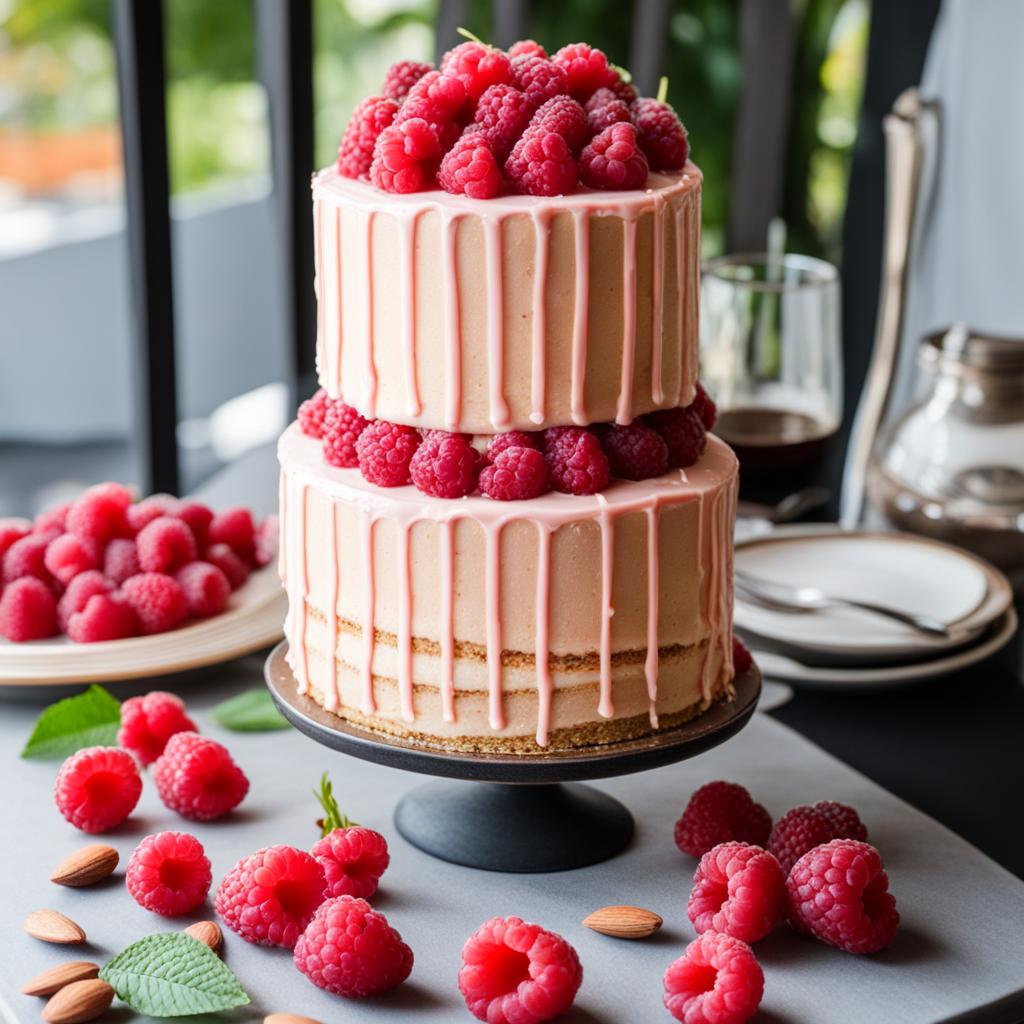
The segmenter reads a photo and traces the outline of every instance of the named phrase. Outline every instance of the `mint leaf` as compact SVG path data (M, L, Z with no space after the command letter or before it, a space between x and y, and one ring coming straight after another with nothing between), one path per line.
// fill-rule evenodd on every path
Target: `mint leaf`
M214 718L224 728L235 731L266 731L287 728L289 724L278 711L268 690L262 686L244 692L217 705L213 711Z
M232 971L203 943L186 934L172 932L149 935L129 946L101 969L99 977L112 985L118 997L138 1013L160 1018L220 1012L251 1002Z
M328 836L335 830L351 827L356 824L341 811L333 794L332 785L326 771L322 775L319 791L313 790L314 794L323 808L324 814L318 823L320 825L322 838Z
M42 712L22 753L22 758L51 759L65 758L86 746L115 746L120 720L120 704L107 690L92 684L85 692L56 702Z

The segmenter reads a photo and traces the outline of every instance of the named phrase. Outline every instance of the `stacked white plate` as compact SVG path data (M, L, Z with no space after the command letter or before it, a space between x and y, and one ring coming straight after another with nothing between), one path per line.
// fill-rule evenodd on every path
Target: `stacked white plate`
M803 686L837 689L886 687L937 678L981 661L1005 645L1018 627L1010 584L1000 571L967 551L923 537L901 533L843 532L832 526L792 526L737 542L735 564L738 575L791 587L813 587L830 595L862 600L937 619L948 628L948 637L931 636L875 613L839 606L804 612L783 611L757 604L737 590L735 613L736 630L753 651L764 676Z

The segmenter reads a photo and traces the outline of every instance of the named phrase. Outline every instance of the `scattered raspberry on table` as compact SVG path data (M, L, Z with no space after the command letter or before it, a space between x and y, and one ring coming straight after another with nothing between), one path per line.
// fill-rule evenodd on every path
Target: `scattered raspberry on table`
M763 997L764 983L763 971L749 945L727 934L708 931L688 945L682 956L671 964L664 974L664 1004L674 1018L686 1024L742 1024L754 1015Z
M211 884L211 865L199 840L190 834L167 831L146 836L131 855L126 870L126 886L133 898L141 907L163 916L174 917L189 913L205 900Z
M120 825L134 810L142 791L142 783L137 762L127 751L112 747L90 747L78 751L63 762L56 779L54 793L57 806L63 816L78 829L90 833L101 833Z
M168 738L163 752L152 765L152 778L162 802L170 809L191 820L208 821L222 817L241 803L249 790L249 780L222 744L192 731L178 731Z
M198 732L196 724L187 714L184 702L176 695L163 691L152 691L144 695L126 699L121 705L121 721L117 739L118 745L134 754L143 766L149 765L162 755L170 737L180 732Z
M728 781L715 781L704 785L694 792L684 812L675 826L675 842L681 851L699 858L720 843L736 841L762 846L767 844L772 825L771 818L766 809L755 801L743 786Z

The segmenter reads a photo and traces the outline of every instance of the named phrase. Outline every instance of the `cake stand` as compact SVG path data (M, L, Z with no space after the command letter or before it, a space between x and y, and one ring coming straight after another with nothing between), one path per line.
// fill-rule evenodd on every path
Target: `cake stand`
M735 679L735 700L719 702L694 720L648 737L591 748L525 755L451 752L373 733L349 724L299 693L286 657L287 641L272 650L265 665L265 680L280 711L296 729L324 746L371 762L441 778L409 791L395 810L395 827L406 840L427 854L461 865L502 872L542 872L572 869L609 859L628 845L635 829L632 814L620 801L580 781L634 773L689 759L729 739L751 719L762 685L756 665Z

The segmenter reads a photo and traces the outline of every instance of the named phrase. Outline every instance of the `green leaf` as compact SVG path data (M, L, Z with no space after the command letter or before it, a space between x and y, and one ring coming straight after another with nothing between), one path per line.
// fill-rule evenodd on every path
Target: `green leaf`
M263 687L257 687L237 695L217 705L213 712L215 720L224 728L235 731L267 731L288 728L288 723L278 711L268 690Z
M324 815L321 821L321 829L322 837L326 837L335 830L351 827L356 824L341 811L333 794L332 785L326 771L322 775L319 791L314 790L314 794L320 803L324 811Z
M22 758L49 759L62 759L85 747L115 745L120 721L120 704L107 690L92 684L85 692L56 702L42 712L22 753Z
M129 946L101 969L99 977L112 985L118 997L138 1013L161 1018L204 1013L216 1013L247 1004L251 1001L231 970L203 943L186 934L169 932L147 936Z

